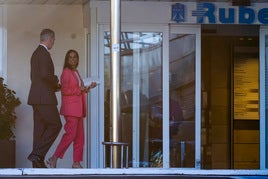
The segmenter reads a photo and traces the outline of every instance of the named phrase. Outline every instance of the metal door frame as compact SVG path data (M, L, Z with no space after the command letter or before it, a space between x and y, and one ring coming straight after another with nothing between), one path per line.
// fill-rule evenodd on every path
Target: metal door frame
M265 54L266 55L265 52L265 36L268 36L268 27L266 26L261 26L260 29L259 41L260 65L260 91L260 169L267 169L268 167L267 165L268 161L267 156L267 152L266 135L267 131L266 127L267 123L266 109L266 104L268 101L266 101L266 89L265 79L266 73L268 69L264 69L266 68Z

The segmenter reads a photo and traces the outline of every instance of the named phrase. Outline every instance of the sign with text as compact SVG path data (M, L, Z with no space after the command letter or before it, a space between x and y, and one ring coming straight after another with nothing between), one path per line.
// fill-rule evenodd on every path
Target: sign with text
M259 118L259 81L258 77L259 73L258 63L258 59L254 58L236 58L234 62L234 120L258 120Z
M192 23L188 20L197 19L195 23L202 24L263 24L268 25L268 8L260 7L259 3L258 6L229 6L225 3L216 3L202 2L200 3L196 3L196 7L194 9L188 4L185 5L181 3L177 3L177 5L172 5L172 15L171 19L179 23ZM178 18L178 15L180 15L183 13L191 17L185 18Z

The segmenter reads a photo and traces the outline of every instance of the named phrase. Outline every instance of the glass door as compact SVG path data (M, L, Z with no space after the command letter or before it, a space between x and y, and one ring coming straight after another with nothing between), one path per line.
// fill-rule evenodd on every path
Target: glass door
M162 86L163 82L162 77L162 54L163 32L125 32L127 31L121 33L121 77L120 81L121 93L120 97L121 109L121 141L129 143L129 167L160 167L162 156L162 143L163 139L160 130L162 127L162 111L159 111L158 108L153 109L152 105L157 104L157 107L162 108ZM110 86L108 82L110 81L110 34L107 30L104 35L105 53L104 57L105 69L104 79L105 81L105 110L105 140L110 141L111 134L110 125L111 123L109 114ZM158 116L156 120L157 124L152 124L151 118L152 114ZM155 148L156 144L159 148Z
M163 47L163 32L153 31L121 31L121 46L120 88L120 104L121 112L120 141L125 142L129 144L128 156L129 160L128 167L161 167L163 150L162 146L163 138L160 129L162 129L162 111L158 110L158 108L154 108L155 103L158 107L162 109L163 103L162 97L163 87ZM104 58L104 103L104 141L111 141L112 133L111 134L110 104L110 35L109 30L103 30ZM155 118L157 124L152 124L151 115L158 116L158 119ZM105 154L109 164L109 152Z
M169 149L170 155L170 167L189 168L200 168L200 154L201 148L200 149L201 124L200 103L201 99L200 95L201 87L200 81L201 77L200 64L200 30L199 26L191 27L186 27L172 26L169 37L169 92L170 90L169 99L169 133L170 145Z
M121 47L120 88L121 122L120 141L129 143L129 160L128 167L148 167L163 168L175 167L200 168L200 116L199 112L200 104L200 86L199 82L200 74L200 66L196 59L200 58L199 50L196 50L200 40L200 34L197 28L178 28L174 27L169 35L167 27L149 27L142 30L133 31L133 28L124 28L121 33ZM110 100L110 34L109 29L104 27L100 28L101 39L103 44L100 55L100 59L105 59L100 64L102 70L104 81L103 92L104 132L103 141L111 141ZM108 151L105 155L107 165L109 162L110 155Z

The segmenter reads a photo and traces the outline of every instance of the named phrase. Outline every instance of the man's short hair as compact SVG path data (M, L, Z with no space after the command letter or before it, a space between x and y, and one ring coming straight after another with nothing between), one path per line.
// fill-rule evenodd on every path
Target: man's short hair
M49 39L50 38L55 38L55 34L53 30L49 29L43 29L41 32L40 36L40 40L41 42Z

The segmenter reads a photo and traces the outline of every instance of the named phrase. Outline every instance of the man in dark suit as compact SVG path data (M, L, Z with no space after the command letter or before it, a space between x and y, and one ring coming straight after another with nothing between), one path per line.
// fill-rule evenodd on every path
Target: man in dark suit
M48 50L49 50L53 47L55 39L55 34L53 30L49 29L43 29L40 35L40 43L39 45L32 55L31 60L31 69L30 73L31 81L31 85L29 94L28 99L28 104L32 106L33 110L34 129L33 130L33 147L32 151L28 157L28 159L32 162L33 168L47 168L44 162L45 157L48 151L60 132L62 126L57 106L57 100L55 92L60 90L60 86L58 77L54 73L54 65L52 59Z

